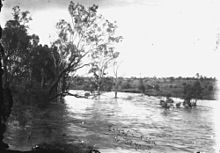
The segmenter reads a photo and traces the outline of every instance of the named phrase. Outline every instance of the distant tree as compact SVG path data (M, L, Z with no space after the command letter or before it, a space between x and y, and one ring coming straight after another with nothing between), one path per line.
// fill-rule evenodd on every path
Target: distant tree
M184 86L184 99L189 102L193 99L195 99L195 101L198 101L196 100L202 97L202 90L203 90L199 81L195 81L193 85L188 84Z
M213 89L214 89L212 85L209 85L208 87L208 91L213 91Z
M147 89L153 89L153 86L148 84L147 87Z
M171 83L174 82L175 78L174 77L170 77L170 81Z
M111 91L114 85L114 81L112 77L106 77L104 78L103 79L103 80L101 88L102 91Z
M160 90L160 87L157 83L154 87L155 90L158 91Z
M197 100L197 99L202 98L202 94L203 88L201 87L201 83L198 81L196 81L193 86L194 93L193 98Z
M200 77L201 77L199 73L195 73L197 74L195 75L198 80Z
M130 89L131 87L131 85L129 81L127 80L126 80L122 82L122 89Z
M141 93L145 93L145 89L146 90L142 77L141 79L140 77L139 82L138 88Z
M179 75L178 80L181 80L183 78L180 76Z

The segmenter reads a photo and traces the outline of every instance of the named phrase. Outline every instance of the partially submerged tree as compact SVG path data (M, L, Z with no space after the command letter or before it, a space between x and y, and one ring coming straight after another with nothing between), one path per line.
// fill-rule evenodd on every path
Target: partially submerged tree
M98 75L98 79L96 79L98 89L100 89L101 84L100 83L105 74L105 72L112 60L118 57L119 53L114 51L115 44L119 42L122 38L121 36L115 36L116 25L108 21L102 16L97 14L98 6L94 5L87 8L80 4L76 4L70 1L69 10L71 18L71 23L63 20L57 23L57 28L59 33L58 38L52 45L51 47L39 45L39 37L35 35L28 35L28 24L31 19L28 11L21 11L19 7L17 6L13 8L13 19L7 21L3 33L2 43L5 48L5 52L1 55L3 59L3 66L5 70L4 77L4 85L13 82L21 82L26 90L25 84L29 85L29 89L33 91L33 86L37 90L36 94L41 94L45 95L37 97L47 97L47 99L42 99L49 101L59 96L64 96L71 93L68 92L69 87L68 78L75 75L78 70L86 66L91 66L90 70L95 76Z
M80 4L75 4L74 2L70 2L69 8L69 12L71 16L71 23L63 20L56 24L59 31L59 36L58 40L54 42L53 46L57 48L60 56L60 60L57 66L61 66L63 67L57 74L56 79L53 83L49 91L51 93L59 87L59 84L63 85L61 82L62 78L65 83L65 76L71 75L75 74L77 70L90 65L91 67L90 73L93 73L96 79L98 90L99 91L102 79L108 66L109 62L118 57L118 53L114 52L114 47L115 43L119 42L122 38L121 36L116 37L115 35L116 25L112 23L107 20L102 16L97 14L98 6L94 5L87 8ZM57 94L62 94L65 92L61 91Z
M186 103L190 106L192 105L191 100L194 99L195 101L195 105L197 101L199 98L202 98L202 90L203 90L199 81L195 81L193 84L193 85L188 84L184 85L184 92L183 90L184 95L184 99Z
M100 90L103 84L103 79L106 75L107 74L106 71L108 67L114 59L118 57L119 54L117 52L115 53L111 52L109 53L105 53L105 51L103 52L99 52L100 54L93 56L93 63L91 65L90 73L93 73L94 77L94 81L97 87L97 91L98 95L100 94L101 90Z
M118 70L120 65L119 64L116 60L113 65L113 69L114 79L114 86L115 98L118 98L118 83L119 85L118 76Z

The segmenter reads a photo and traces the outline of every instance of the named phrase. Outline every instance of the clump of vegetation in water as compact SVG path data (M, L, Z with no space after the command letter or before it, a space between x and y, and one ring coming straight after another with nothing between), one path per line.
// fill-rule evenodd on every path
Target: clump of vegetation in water
M192 107L197 105L196 104L197 100L201 98L202 97L202 93L203 89L201 86L200 82L198 81L194 82L191 86L191 84L188 84L184 86L184 102L183 104L188 107ZM194 100L192 103L193 98Z

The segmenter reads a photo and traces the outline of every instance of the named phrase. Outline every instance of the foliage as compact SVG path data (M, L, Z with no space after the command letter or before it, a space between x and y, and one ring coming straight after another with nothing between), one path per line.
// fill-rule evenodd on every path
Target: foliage
M113 89L114 83L113 78L108 77L104 77L106 78L103 78L102 82L101 91L111 91Z
M46 45L44 46L39 45L33 49L33 53L32 53L30 65L31 71L31 80L33 80L33 79L41 83L41 85L43 88L46 84L48 87L51 83L51 82L55 80L57 70L55 66L55 62L58 60L58 56L54 56L57 54L58 54L55 49L50 48L47 46Z
M208 88L209 91L213 91L213 89L214 89L212 85L211 84Z
M159 78L155 80L154 78L144 77L146 78L142 78L143 82L144 85L146 89L145 92L146 95L157 96L165 96L170 93L174 97L185 98L186 94L187 88L191 89L191 88L197 80L198 81L200 82L200 87L202 88L202 92L198 98L196 99L216 99L215 95L216 87L216 80L213 78L207 78L202 80L193 78L184 78L180 79L178 78L174 78L174 81L171 83L168 78ZM138 88L140 84L140 78L128 78L118 77L117 82L118 80L118 91L127 92L132 92L137 93L137 92L141 93L141 90ZM70 83L75 85L74 88L70 88L73 89L87 90L91 89L89 88L94 78L92 77L80 77L80 82L84 82L83 84L85 85L81 86L76 82L78 81L73 81L73 83ZM93 90L98 89L96 88L98 87L93 84ZM113 79L111 84L115 84L115 79ZM105 86L105 82L103 82L102 86ZM191 87L185 87L183 86L186 86L186 85ZM185 88L185 95L184 92L184 88ZM195 86L199 87L198 85ZM114 90L114 88L111 89Z
M105 75L104 71L105 71L108 65L109 61L110 61L118 56L118 53L114 52L114 47L115 42L119 42L121 39L121 37L116 37L114 36L116 25L115 25L107 20L102 16L97 14L98 6L94 5L87 8L80 4L75 4L74 2L70 2L69 8L69 12L71 16L71 23L66 22L68 21L62 20L56 24L59 31L59 39L54 42L53 46L57 47L61 59L59 65L63 65L63 69L64 70L60 71L54 86L52 88L58 83L61 78L65 75L75 74L77 70L85 66L91 65L90 73L93 73L95 77L98 81L97 85L99 89L101 83L100 79ZM91 60L86 64L84 59Z
M155 90L159 91L160 90L160 86L157 84L154 86Z
M193 99L197 99L201 98L202 94L202 90L203 90L199 81L195 81L193 85L188 84L184 86L184 99L189 100Z
M56 72L56 68L54 65L58 58L56 50L47 46L39 45L39 37L36 35L28 35L28 29L29 29L28 25L31 20L31 18L28 11L21 11L19 7L15 6L12 13L13 17L11 20L7 21L5 27L3 31L2 43L5 49L5 53L2 55L3 59L3 63L4 69L6 73L4 73L4 84L9 84L9 85L17 88L17 91L25 86L25 91L31 95L28 96L36 96L36 93L40 95L37 97L41 97L40 93L44 93L46 91L45 84L49 86L50 82L54 79ZM35 89L39 92L33 92L34 88L32 87L38 87ZM40 91L45 91L41 92Z
M4 55L2 55L3 57L3 65L6 72L7 69L7 73L4 74L4 80L5 82L10 81L17 78L27 78L28 76L28 72L30 61L31 54L33 47L37 45L39 41L39 40L38 36L34 35L29 35L27 31L28 29L28 24L31 19L31 18L28 11L21 12L20 8L16 5L13 9L13 19L6 22L5 27L3 30L2 43L5 49Z
M2 56L4 69L9 73L4 73L4 81L14 85L23 82L24 84L28 84L28 92L36 94L33 90L33 86L37 87L36 90L41 91L43 95L48 95L49 99L53 99L59 96L64 96L68 93L69 85L68 80L70 76L74 76L77 72L77 70L87 66L91 66L90 72L97 74L100 69L100 62L102 66L102 76L104 76L104 72L107 68L110 61L118 57L119 53L114 51L114 45L120 41L122 37L115 37L115 31L117 26L107 20L102 16L97 14L98 6L94 5L88 8L83 6L83 5L70 2L69 11L71 18L71 24L64 20L60 20L57 24L58 33L58 39L52 43L51 47L39 45L39 37L36 35L29 35L28 32L29 27L28 26L30 21L32 20L28 11L21 11L19 6L15 6L12 11L13 18L6 22L5 28L3 30L3 36L2 43L5 48L5 52ZM100 88L99 84L95 83L89 85L92 91L95 88ZM103 87L102 90L111 90L112 86L108 82L109 85ZM98 60L103 59L102 62Z
M145 88L144 84L143 79L140 79L139 83L138 88L139 89L141 93L145 93Z

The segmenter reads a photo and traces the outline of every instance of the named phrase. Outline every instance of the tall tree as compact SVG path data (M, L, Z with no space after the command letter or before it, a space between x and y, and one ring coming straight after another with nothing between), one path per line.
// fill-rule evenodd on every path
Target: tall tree
M12 98L11 92L9 88L7 87L3 87L3 80L2 76L6 73L6 69L3 68L3 64L2 64L4 60L5 51L3 47L2 42L0 44L0 149L5 149L9 147L8 144L4 143L3 140L4 136L3 135L6 130L6 124L7 118L8 118L10 114L13 101ZM0 25L0 39L2 39L2 29ZM1 12L2 5L2 1L0 1L0 12Z
M69 7L69 11L71 18L72 23L62 20L56 24L59 31L59 36L58 40L54 42L53 46L57 48L60 56L60 60L57 66L60 67L59 71L57 74L56 79L51 86L49 92L51 93L59 87L59 84L64 85L60 80L65 80L65 76L74 75L78 69L91 65L92 72L96 75L99 70L99 76L104 76L104 71L107 67L107 63L112 59L118 56L114 51L113 43L121 41L121 37L115 37L114 35L116 27L115 25L107 20L102 16L97 14L98 5L94 5L87 8L80 4L72 2L71 1ZM102 63L100 68L99 66L100 62L97 61L101 58L107 59L105 61L101 61Z
M3 139L4 130L3 130L5 126L4 122L3 121L3 111L1 110L5 109L3 107L3 82L2 78L4 70L2 68L2 56L4 53L4 49L1 43L0 44L0 54L1 52L0 57L0 148L2 148L4 146ZM0 26L0 38L2 38L2 29ZM0 1L0 13L1 11L2 5L2 1Z
M5 49L5 51L3 55L3 66L5 71L4 76L4 82L11 82L9 81L13 79L11 78L21 78L25 77L28 73L28 66L30 57L31 49L31 42L36 43L37 36L35 35L32 36L28 34L27 29L28 31L28 24L31 19L31 18L28 11L24 11L22 12L19 7L20 6L15 6L13 9L13 19L10 20L6 22L5 27L3 30L2 37L2 43Z

